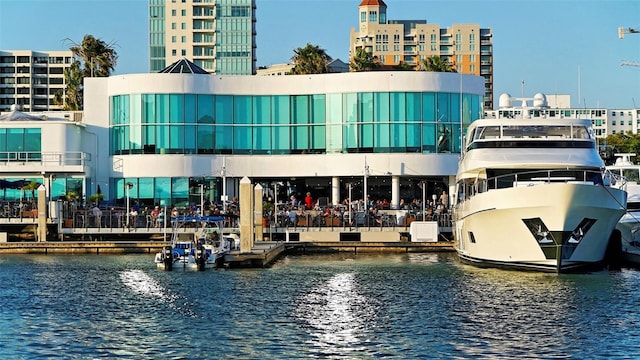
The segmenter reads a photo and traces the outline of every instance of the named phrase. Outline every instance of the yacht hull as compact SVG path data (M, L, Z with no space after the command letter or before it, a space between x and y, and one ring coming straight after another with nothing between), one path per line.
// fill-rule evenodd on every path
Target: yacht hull
M470 199L459 203L455 213L454 224L455 247L461 260L479 266L503 267L554 272L567 272L602 265L611 234L620 218L625 212L626 194L623 190L585 183L546 183L532 186L507 188L491 190L474 196Z
M632 266L640 266L640 212L634 211L626 214L621 218L616 227L621 233L622 255L622 259L625 264Z

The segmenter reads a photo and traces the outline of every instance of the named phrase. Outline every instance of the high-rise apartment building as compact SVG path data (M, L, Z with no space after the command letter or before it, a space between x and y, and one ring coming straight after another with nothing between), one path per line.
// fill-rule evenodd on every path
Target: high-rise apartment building
M493 109L493 59L492 30L488 28L480 28L478 24L454 24L448 28L442 28L437 24L431 24L424 20L387 20L387 6L383 0L362 0L358 9L359 29L352 28L350 39L350 62L359 49L363 49L378 58L383 68L391 68L403 64L411 66L417 70L421 68L422 61L433 55L437 55L453 64L459 73L478 75L485 77L484 109Z
M53 100L54 95L57 91L65 88L64 69L70 67L73 61L73 55L71 51L42 51L20 50L0 50L0 112L9 111L14 104L21 105L22 110L36 112L40 111L61 110L60 106L54 105Z
M256 0L149 0L150 62L150 72L156 72L182 58L186 58L210 73L233 75L251 75L256 73Z

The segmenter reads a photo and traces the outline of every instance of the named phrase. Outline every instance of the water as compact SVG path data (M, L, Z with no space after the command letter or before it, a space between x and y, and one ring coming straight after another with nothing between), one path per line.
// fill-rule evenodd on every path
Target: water
M429 358L632 358L640 352L639 335L640 273L635 270L574 275L528 273L476 268L460 264L454 254L412 254L390 255L339 254L333 255L289 256L268 269L232 270L208 270L204 272L158 271L151 255L101 255L97 256L37 255L0 255L0 340L0 356L4 359L70 358L264 359L320 358L324 359Z

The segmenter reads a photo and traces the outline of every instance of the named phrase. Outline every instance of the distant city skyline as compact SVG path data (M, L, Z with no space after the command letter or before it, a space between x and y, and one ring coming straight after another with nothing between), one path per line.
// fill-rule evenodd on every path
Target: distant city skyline
M640 2L632 0L594 1L565 0L561 1L478 1L385 0L388 7L388 20L426 20L444 27L457 23L475 23L493 30L494 38L494 95L496 99L504 92L516 97L531 97L536 93L571 95L571 107L640 108L640 67L620 65L622 61L640 63L640 34L627 34L623 40L618 38L618 27L640 29ZM119 58L114 74L149 73L148 0L0 0L0 50L68 50L70 43L65 38L79 42L85 34L91 34L109 43L114 42ZM357 26L359 0L257 0L257 66L289 62L295 48L311 43L325 49L330 56L349 62L349 31Z

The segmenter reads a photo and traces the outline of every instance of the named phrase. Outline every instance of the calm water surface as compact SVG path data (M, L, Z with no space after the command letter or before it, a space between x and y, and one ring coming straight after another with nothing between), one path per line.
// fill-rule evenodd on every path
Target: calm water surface
M337 255L288 256L269 269L249 270L208 270L204 272L165 272L156 270L152 255L61 256L55 255L0 255L0 340L0 357L12 359L74 358L255 359L328 358L338 359L423 358L632 358L640 354L640 290L640 272L632 270L575 275L528 273L476 268L460 264L454 254Z

